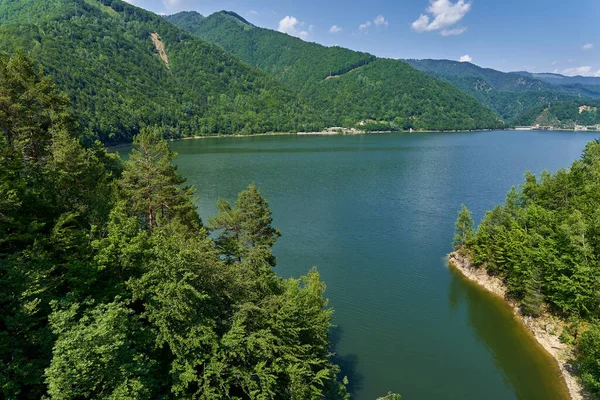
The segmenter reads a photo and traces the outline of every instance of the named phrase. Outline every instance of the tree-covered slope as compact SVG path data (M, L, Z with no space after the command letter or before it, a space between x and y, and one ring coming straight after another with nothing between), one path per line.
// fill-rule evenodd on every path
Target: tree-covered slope
M162 126L171 136L217 133L252 133L272 131L292 131L322 128L324 124L306 101L299 101L298 96L268 75L240 61L216 46L208 43L167 22L163 18L119 0L52 0L48 1L13 0L0 2L0 50L12 52L21 47L54 78L58 86L68 94L84 125L95 136L107 143L129 141L144 125Z
M516 120L517 125L526 126L534 126L573 129L577 126L592 127L596 129L600 126L600 101L579 100L577 101L564 102L548 105L549 104L541 105L532 109Z
M0 91L2 95L0 145L0 399L240 399L349 399L343 384L338 381L339 368L331 360L330 332L332 313L324 296L325 287L315 269L300 279L284 279L275 275L273 248L280 234L273 226L268 203L253 184L243 191L233 205L223 200L218 203L218 215L206 226L196 212L194 192L172 163L176 156L156 128L144 128L136 138L128 160L123 163L116 154L109 154L99 142L87 147L82 145L65 97L48 78L39 73L32 61L18 53L11 58L0 56Z
M523 114L537 106L576 100L582 98L589 98L600 97L600 92L596 93L585 88L576 85L559 87L537 79L533 76L526 76L515 73L507 73L487 68L482 68L471 63L446 60L426 60L404 60L411 66L447 82L469 94L488 106L507 121L513 122Z
M550 313L562 320L561 324L553 325L561 341L575 346L577 359L572 370L581 377L584 384L596 397L600 395L600 218L600 142L594 141L587 145L580 159L575 161L570 168L561 170L552 175L545 171L538 177L528 172L518 191L513 187L506 197L506 202L487 213L475 232L471 231L474 224L466 207L459 214L454 246L478 266L503 279L508 291L507 296L519 304L521 313L534 317Z
M288 35L251 25L242 18L231 12L220 12L199 20L192 28L188 23L184 28L208 41L218 44L241 59L265 71L315 101L319 109L324 110L330 124L352 126L362 121L370 120L384 123L377 125L382 128L405 129L462 129L493 128L501 126L500 121L485 107L450 85L430 77L399 61L376 58L370 54L357 52L339 47L327 47L314 43L309 43ZM165 18L175 23L182 17L177 14Z
M600 77L580 76L567 76L559 74L553 73L532 73L524 71L519 71L514 73L524 76L529 77L543 81L549 83L553 85L574 85L593 86L600 87Z

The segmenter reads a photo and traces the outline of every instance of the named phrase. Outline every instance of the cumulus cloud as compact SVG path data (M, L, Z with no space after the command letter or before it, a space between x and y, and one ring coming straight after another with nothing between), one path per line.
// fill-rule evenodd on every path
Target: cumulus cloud
M379 15L372 21L368 21L364 23L359 25L358 30L364 33L367 33L370 27L374 25L378 27L385 27L387 28L389 24L387 20L385 19L383 15Z
M472 62L472 57L467 54L468 55L464 55L459 58L459 62Z
M570 76L576 76L578 75L583 76L587 76L600 77L600 70L599 70L595 72L593 71L591 66L581 66L577 67L564 69L562 73L565 75Z
M582 47L583 50L589 50L593 49L594 45L590 43L586 43L588 44L584 44Z
M465 32L468 28L466 27L457 27L459 28L449 29L445 29L441 31L441 35L444 36L453 36L460 35Z
M382 15L378 15L375 19L374 22L376 26L383 26L387 27L388 26L388 22Z
M334 25L330 28L329 32L332 33L338 33L344 30L340 27L336 25Z
M463 0L459 0L454 3L450 0L430 0L430 4L426 10L426 14L421 14L420 17L411 24L412 29L417 32L427 32L431 31L442 30L441 34L444 36L458 35L464 32L467 28L446 29L458 23L471 9L471 4Z
M278 31L293 36L298 37L306 41L309 37L312 29L312 25L310 26L308 31L302 29L305 23L298 20L298 19L292 16L286 16L279 22Z
M371 21L367 21L366 23L362 24L359 25L359 30L362 31L366 32L371 25Z

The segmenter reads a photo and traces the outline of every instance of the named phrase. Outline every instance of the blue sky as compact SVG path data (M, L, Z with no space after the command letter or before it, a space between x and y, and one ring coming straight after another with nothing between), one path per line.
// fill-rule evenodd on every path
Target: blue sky
M504 71L527 70L533 72L554 72L570 75L600 76L600 0L463 0L305 0L301 1L281 0L127 0L133 4L158 13L170 14L185 10L195 10L206 16L220 10L234 11L258 26L278 30L326 45L337 45L392 58L441 58L455 60L469 60L478 65Z

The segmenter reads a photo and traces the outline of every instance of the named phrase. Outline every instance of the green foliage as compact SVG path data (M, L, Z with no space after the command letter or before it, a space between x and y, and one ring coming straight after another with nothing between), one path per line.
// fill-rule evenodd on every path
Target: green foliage
M512 125L532 125L533 120L527 116L540 107L546 107L550 104L572 101L582 98L595 99L600 98L600 90L594 91L584 87L574 86L557 86L539 79L535 75L523 73L506 73L491 69L479 67L471 63L446 60L404 60L415 68L437 78L449 83L488 106L497 114Z
M144 129L134 140L134 148L127 162L125 162L122 178L120 182L123 198L129 200L130 212L145 221L150 229L174 218L191 225L200 223L191 197L194 191L191 187L181 188L180 185L184 183L185 179L178 175L172 162L177 155L170 150L166 141L162 139L156 130Z
M271 266L275 266L275 257L271 254L270 250L280 235L279 231L271 227L272 220L270 211L266 202L255 185L251 184L248 188L240 193L234 208L224 199L218 200L218 214L210 222L210 228L221 232L216 242L228 260L240 260L262 253Z
M181 186L185 181L171 164L175 156L161 136L161 128L145 128L135 139L135 147L126 163L108 154L100 144L82 145L63 97L29 60L20 54L0 60L0 109L2 120L0 142L0 397L9 399L76 398L139 399L172 398L203 399L227 398L238 399L348 399L344 384L338 381L339 367L331 362L329 335L332 313L324 297L325 287L315 269L299 279L281 279L274 272L272 248L280 234L273 226L268 204L254 185L241 193L234 207L222 203L216 219L222 237L214 242L197 215L191 188Z
M586 388L595 394L600 394L600 326L596 325L591 327L582 334L577 343L577 349L580 356L578 359L580 371L580 375Z
M520 117L516 122L519 125L531 125L550 126L558 128L573 129L576 125L585 126L591 126L600 125L600 101L582 100L568 101L550 104L546 101L544 104L534 108Z
M362 121L372 120L388 130L461 130L502 127L502 123L488 109L450 85L428 76L399 61L386 59L378 59L370 54L353 51L335 46L327 47L266 29L255 27L233 13L219 12L205 18L198 18L195 24L178 22L184 17L189 22L189 15L182 16L178 14L166 18L204 39L219 45L244 61L268 73L313 102L319 110L326 110L326 123L330 126L356 127Z
M156 15L118 0L56 0L48 1L13 0L0 2L0 16L5 17L0 29L0 49L10 53L22 48L51 75L59 88L67 93L89 136L109 144L128 142L145 126L158 126L173 137L212 134L280 132L320 129L324 127L322 119L308 102L299 100L297 95L272 78L227 54L222 50L187 33ZM168 66L161 60L151 38L151 33L157 33L164 46L169 62Z
M594 141L587 145L580 160L575 161L569 169L558 171L554 176L545 171L539 178L528 172L518 192L514 187L508 194L505 203L488 212L478 228L474 238L465 245L476 263L501 276L508 287L509 295L518 301L524 314L536 316L547 310L555 313L572 323L561 335L561 340L568 342L576 341L581 377L586 385L593 393L600 393L600 327L598 323L600 316L600 240L600 143ZM584 326L592 324L583 334L577 335L577 326Z
M453 246L455 250L459 249L463 246L467 246L471 242L473 235L473 229L474 223L472 218L472 214L463 203L458 214L458 218L455 224L455 232Z

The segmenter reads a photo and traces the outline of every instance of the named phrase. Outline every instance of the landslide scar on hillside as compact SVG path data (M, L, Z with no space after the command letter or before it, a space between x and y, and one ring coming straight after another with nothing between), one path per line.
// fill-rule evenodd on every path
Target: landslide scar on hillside
M157 51L159 56L165 64L168 70L169 69L170 69L168 56L167 55L165 51L165 47L157 32L155 32L150 35L153 43Z

